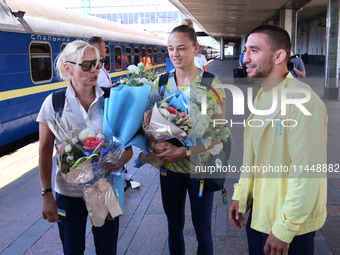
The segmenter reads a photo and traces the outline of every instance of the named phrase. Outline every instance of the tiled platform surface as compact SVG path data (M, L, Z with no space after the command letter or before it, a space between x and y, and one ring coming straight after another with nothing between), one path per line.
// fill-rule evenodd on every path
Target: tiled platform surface
M39 194L40 186L38 172L36 166L22 177L0 189L0 255L18 255L22 254L33 255L41 254L56 255L63 254L62 247L59 239L57 225L49 223L41 218L41 199ZM137 255L152 255L169 254L167 244L167 224L161 201L158 170L148 165L144 166L138 170L132 167L134 163L130 162L128 166L134 180L141 182L141 187L137 189L129 189L126 193L124 213L120 220L120 233L118 247L118 254ZM230 174L226 183L229 201L228 205L223 205L220 193L216 191L213 212L213 232L214 254L218 255L231 254L247 254L247 243L244 229L240 230L232 225L228 219L227 212L233 190L232 187L239 176ZM328 218L322 229L318 231L315 240L315 254L340 254L340 173L328 180ZM334 100L324 100L329 114L328 163L340 163L340 101ZM228 59L223 61L215 60L209 63L210 71L217 74L224 82L232 83L232 69L237 66L237 59ZM232 129L234 143L230 160L230 164L240 168L242 159L243 127L237 126ZM309 78L304 80L323 98L323 67L306 65L307 74ZM184 231L186 246L186 254L196 254L197 243L191 220L189 203L186 205L186 222ZM85 254L95 254L91 231L88 226L86 249ZM12 163L13 157L21 160L20 152L16 152L6 158L2 157L0 163L7 161ZM228 92L227 118L230 118L231 96ZM233 117L234 121L245 118L246 116ZM258 90L260 84L253 84L254 91ZM238 85L245 92L247 85ZM37 144L32 144L32 150L37 150ZM7 168L1 164L0 173ZM19 167L25 167L24 163ZM134 156L138 154L137 149Z

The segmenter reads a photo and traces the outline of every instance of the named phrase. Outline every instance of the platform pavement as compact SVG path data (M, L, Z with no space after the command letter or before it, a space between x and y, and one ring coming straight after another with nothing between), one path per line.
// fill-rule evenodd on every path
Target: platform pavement
M56 224L49 223L41 218L41 199L39 193L40 187L38 169L35 167L24 175L0 189L0 255L35 255L39 254L58 255L63 254ZM141 182L140 188L126 190L125 197L124 215L120 219L118 254L135 255L168 255L166 217L162 208L159 184L159 175L158 170L150 166L146 165L139 169L133 168L133 162L128 162L128 168L134 180ZM239 229L231 224L227 217L227 206L223 204L220 193L216 192L214 201L212 222L214 249L216 255L233 254L247 254L247 243L244 229ZM328 214L327 221L321 230L317 231L315 242L315 254L327 255L332 254L340 254L340 175L335 178L328 178L328 200L327 204ZM328 141L328 163L340 163L340 101L323 99L327 107L329 118ZM225 81L232 83L232 69L237 66L237 59L228 59L223 61L215 60L209 63L209 70L215 73ZM231 128L234 143L229 164L237 167L241 166L242 159L243 129L239 126ZM186 254L196 254L197 243L191 221L189 203L186 203L186 222L184 232L186 247ZM323 67L306 65L307 75L310 79L305 79L319 95L323 98ZM88 225L87 232L85 255L95 254L92 236ZM229 206L232 193L232 186L237 181L238 175L229 175L226 184L228 194ZM230 119L231 110L231 96L227 91L227 119ZM23 157L19 151L9 156L20 161ZM239 121L246 117L247 113L243 116L233 116L234 121ZM37 150L37 144L31 144L30 150ZM259 88L259 84L253 84L254 92ZM244 85L237 86L245 91L248 86ZM0 162L0 173L6 168ZM22 163L20 167L32 167ZM14 164L8 157L9 164ZM138 152L136 148L134 158Z

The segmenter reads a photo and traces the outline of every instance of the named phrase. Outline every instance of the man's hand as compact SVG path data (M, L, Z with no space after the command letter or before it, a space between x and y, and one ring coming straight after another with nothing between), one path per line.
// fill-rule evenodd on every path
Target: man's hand
M272 255L279 254L288 255L289 243L286 243L280 240L274 236L272 232L271 232L267 239L266 243L264 247L264 251L266 255ZM269 252L270 250L270 254Z
M240 228L243 226L241 225L245 226L244 219L244 215L243 217L242 213L239 213L239 201L235 200L234 199L229 207L229 218L235 226L239 227Z

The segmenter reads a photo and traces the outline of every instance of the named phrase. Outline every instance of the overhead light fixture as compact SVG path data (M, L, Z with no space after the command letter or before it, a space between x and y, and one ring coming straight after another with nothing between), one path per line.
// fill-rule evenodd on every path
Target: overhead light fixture
M25 14L25 12L23 11L11 11L12 15L18 19L18 20L22 20Z

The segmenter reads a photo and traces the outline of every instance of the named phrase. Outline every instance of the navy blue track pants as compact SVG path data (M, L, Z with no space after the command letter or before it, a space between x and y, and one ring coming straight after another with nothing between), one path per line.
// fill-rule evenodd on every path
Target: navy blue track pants
M60 237L62 242L65 255L83 255L85 250L85 243L86 225L88 213L83 198L65 196L60 194L56 193L56 201L59 209L63 210L67 214L64 216L59 215L60 223L58 223ZM93 236L97 255L117 255L117 244L119 228L119 217L117 217L113 220L106 220L102 227L92 227Z
M251 209L249 216L246 226L249 254L252 255L264 255L264 248L266 241L268 237L268 234L263 233L250 228L252 215L252 211ZM289 255L314 255L314 243L315 231L303 235L295 236L290 244L288 252Z
M185 220L185 204L187 190L189 195L191 210L192 220L195 230L198 243L198 249L197 254L202 255L213 255L213 246L211 228L211 222L214 192L210 192L204 191L202 197L198 197L200 181L194 178L190 178L190 174L185 174L168 171L166 176L160 175L162 199L164 210L167 216L168 222L169 239L168 239L170 254L173 255L185 255L185 248L183 232Z

